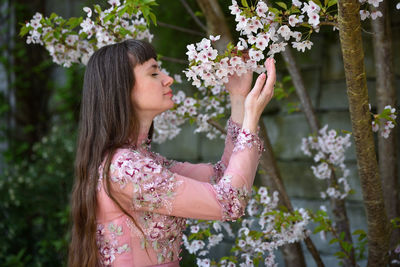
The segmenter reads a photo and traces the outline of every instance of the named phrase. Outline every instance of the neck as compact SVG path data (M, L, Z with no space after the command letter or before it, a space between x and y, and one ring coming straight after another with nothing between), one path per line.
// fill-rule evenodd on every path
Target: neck
M139 136L148 135L152 122L152 120L148 120L144 121L140 121Z

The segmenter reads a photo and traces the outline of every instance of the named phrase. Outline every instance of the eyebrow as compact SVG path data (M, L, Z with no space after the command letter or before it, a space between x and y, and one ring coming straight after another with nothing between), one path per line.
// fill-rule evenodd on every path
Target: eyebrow
M157 69L160 67L156 64L154 64L152 65L147 69Z

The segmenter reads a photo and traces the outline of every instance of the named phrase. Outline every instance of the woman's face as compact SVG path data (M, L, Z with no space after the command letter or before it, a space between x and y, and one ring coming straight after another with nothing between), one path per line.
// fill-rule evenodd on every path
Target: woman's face
M139 116L146 116L146 118L151 118L173 107L175 103L171 100L173 95L170 86L173 82L173 78L162 72L159 68L155 59L151 59L140 65L141 64L134 66L135 84L131 94L131 100L135 109Z

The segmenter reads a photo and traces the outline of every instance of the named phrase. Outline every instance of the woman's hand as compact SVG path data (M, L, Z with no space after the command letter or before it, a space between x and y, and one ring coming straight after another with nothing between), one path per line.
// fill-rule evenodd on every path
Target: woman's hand
M258 121L264 109L271 99L273 95L274 87L276 79L276 73L275 68L274 59L268 58L265 63L267 70L268 77L263 73L258 77L253 88L247 96L245 100L244 107L244 113L243 128L247 128L252 132L256 132Z
M249 92L251 88L251 85L253 76L253 72L252 71L248 71L240 76L235 73L235 74L230 76L228 81L229 82L225 84L226 89L230 94L231 98L234 97L238 97L240 96L245 98ZM248 51L247 50L243 51L242 52L241 58L246 62L249 58Z
M245 98L249 92L251 88L253 73L252 71L248 71L240 76L239 76L235 73L236 74L230 76L229 79L228 83L225 84L225 88L229 93L231 97L241 96Z
M249 71L239 76L235 74L229 77L229 82L225 86L230 95L231 105L231 119L237 123L242 124L244 116L244 104L246 97L250 91L251 87L253 72Z

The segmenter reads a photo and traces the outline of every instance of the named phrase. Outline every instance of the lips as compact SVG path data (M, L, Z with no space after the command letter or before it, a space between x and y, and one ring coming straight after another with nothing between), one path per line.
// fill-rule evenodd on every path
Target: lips
M172 96L173 95L172 91L170 91L166 93L163 95Z

